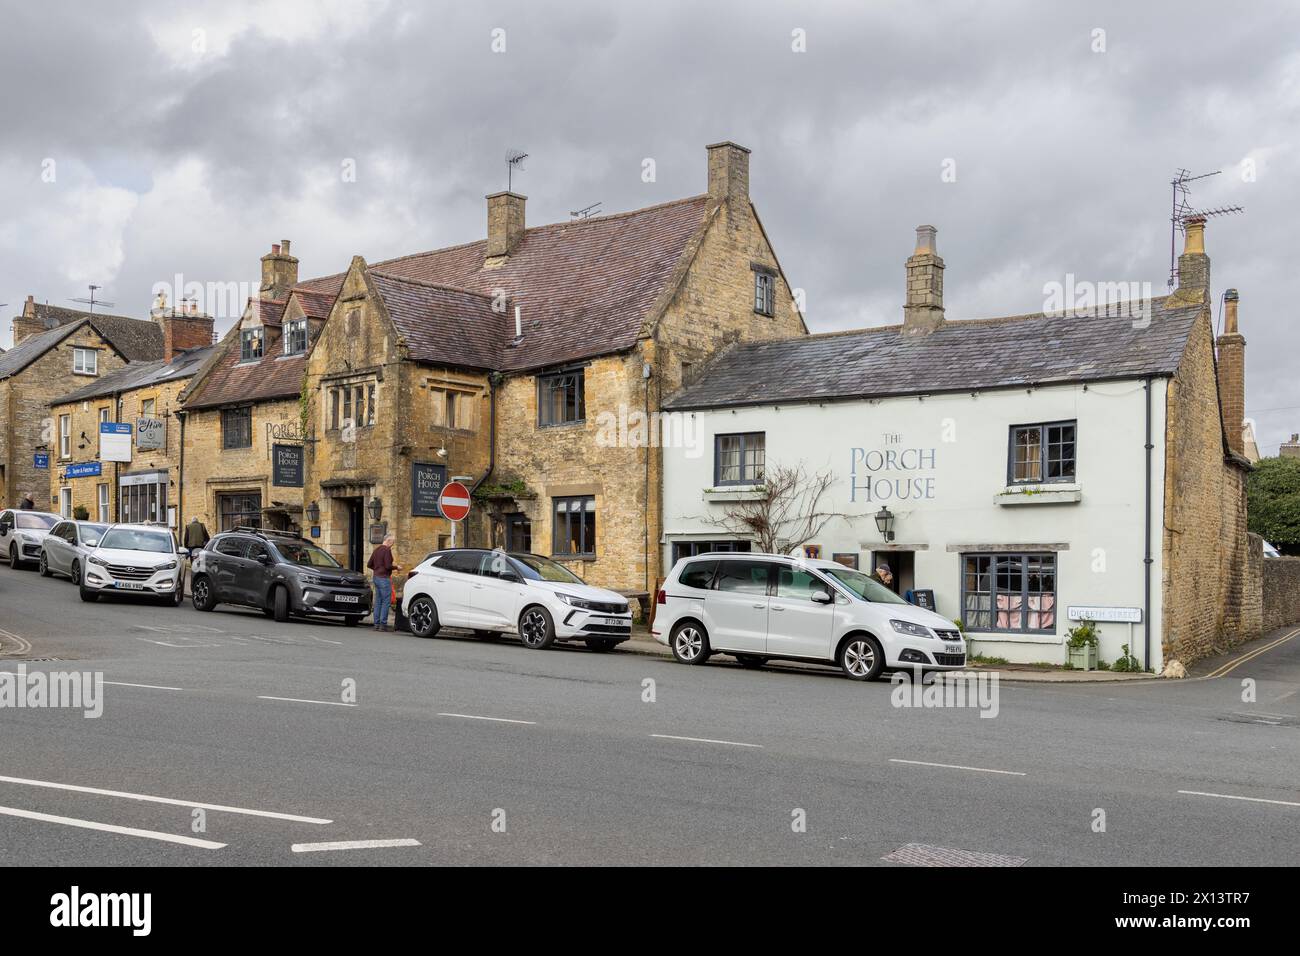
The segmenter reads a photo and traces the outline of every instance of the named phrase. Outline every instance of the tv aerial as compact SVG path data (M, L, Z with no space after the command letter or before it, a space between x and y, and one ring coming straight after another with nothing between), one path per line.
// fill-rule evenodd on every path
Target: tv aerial
M505 160L507 165L508 181L508 191L512 189L512 180L513 172L517 170L520 171L524 170L523 161L529 156L523 149L507 149Z
M70 301L88 305L90 314L94 314L94 307L97 305L108 307L113 307L115 303L102 300L96 299L95 294L102 286L91 284L88 286L89 292L89 297L72 297Z
M1228 206L1203 209L1193 209L1189 201L1189 183L1220 175L1223 170L1218 170L1194 176L1186 169L1180 168L1174 180L1171 181L1172 192L1171 211L1171 242L1170 271L1168 281L1168 288L1173 289L1177 281L1176 237L1178 232L1185 231L1187 221L1196 218L1207 218L1244 212L1242 206Z
M579 220L588 218L598 213L600 206L604 203L597 202L578 210L569 212L572 217Z

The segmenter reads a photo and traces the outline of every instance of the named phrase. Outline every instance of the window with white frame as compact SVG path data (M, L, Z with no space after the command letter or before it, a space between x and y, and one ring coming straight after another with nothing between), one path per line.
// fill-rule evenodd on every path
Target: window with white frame
M241 361L245 362L260 359L263 354L263 330L260 326L241 330Z
M67 414L59 416L59 440L60 458L65 459L71 459L71 416Z
M284 344L284 354L292 355L305 353L307 346L308 322L306 318L285 322L283 336Z
M101 522L106 522L110 521L109 485L106 483L100 483L97 487L97 519Z
M97 375L97 350L88 348L73 348L73 365L72 369L75 374L88 375Z

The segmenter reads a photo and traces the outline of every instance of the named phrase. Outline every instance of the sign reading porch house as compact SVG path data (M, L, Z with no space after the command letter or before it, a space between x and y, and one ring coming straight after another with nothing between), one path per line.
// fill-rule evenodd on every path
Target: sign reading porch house
M1132 607L1074 606L1068 606L1067 611L1068 619L1072 621L1089 620L1096 622L1111 623L1140 623L1142 619L1142 608Z
M849 485L851 502L862 502L866 503L933 499L935 494L936 448L910 447L905 446L901 435L889 434L884 436L881 449L854 447L850 449Z
M447 480L446 466L433 463L414 462L412 466L411 497L413 516L442 517L438 506L438 500Z
M302 445L276 444L272 445L272 485L299 488L303 487L303 468Z

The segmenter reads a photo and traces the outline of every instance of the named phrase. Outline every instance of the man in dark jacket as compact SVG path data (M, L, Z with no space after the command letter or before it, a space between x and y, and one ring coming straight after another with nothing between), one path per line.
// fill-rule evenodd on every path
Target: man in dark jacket
M388 534L382 543L374 549L366 565L372 572L375 594L373 609L374 631L390 631L394 628L387 624L392 598L392 574L395 568L392 546L395 542L395 536Z
M35 504L30 492L23 492L19 506L19 510L35 510Z
M186 527L184 532L182 545L191 551L203 548L211 538L206 527L196 515Z

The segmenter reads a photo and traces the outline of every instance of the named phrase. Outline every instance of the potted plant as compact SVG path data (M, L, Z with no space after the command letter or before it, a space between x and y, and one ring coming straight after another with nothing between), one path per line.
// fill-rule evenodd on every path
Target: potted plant
M89 519L89 510L83 505L77 505L73 510L73 515L74 519L84 521Z
M1095 622L1085 619L1067 632L1068 661L1072 668L1088 671L1095 670L1097 666L1098 636Z

